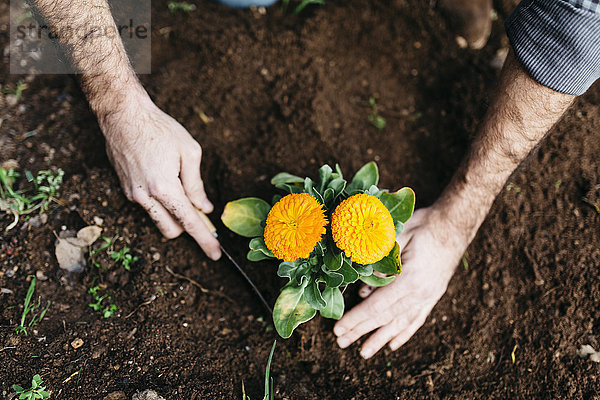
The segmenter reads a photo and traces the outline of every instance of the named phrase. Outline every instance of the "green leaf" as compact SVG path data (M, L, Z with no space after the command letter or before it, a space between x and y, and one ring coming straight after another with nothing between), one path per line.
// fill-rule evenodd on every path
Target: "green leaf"
M281 262L279 266L277 273L278 277L286 277L292 279L293 274L296 269L298 268L296 264L292 262Z
M338 272L330 271L326 265L323 265L321 269L322 269L323 274L321 274L321 277L328 287L339 287L344 281L344 275Z
M272 347L268 360L265 372L265 399L273 395L272 390L270 390L270 385L272 388L272 381L270 377L270 371L271 363L275 348L276 344L276 340L275 340Z
M263 230L261 223L266 217L271 207L268 203L261 199L252 197L237 200L227 203L223 212L221 219L225 226L234 232L245 237L251 237L262 236Z
M334 200L335 197L335 193L333 189L329 188L327 188L324 193L323 195L324 203L327 204Z
M276 258L273 253L269 250L264 241L264 239L261 235L261 237L254 238L250 241L249 246L250 250L256 251L260 251L261 252L269 258Z
M389 254L379 261L375 263L371 264L374 270L384 274L389 275L399 274L401 270L400 255L400 249L398 243L396 242L394 247Z
M340 269L342 265L344 259L342 253L336 248L331 244L327 249L323 258L323 261L327 268L332 271L336 271Z
M15 385L12 385L13 390L18 394L18 393L22 393L24 390L24 388L19 385L13 384Z
M361 276L368 276L372 274L373 272L373 268L371 265L367 265L353 264L353 268L356 270L360 277Z
M335 194L336 197L343 192L346 186L347 182L342 178L335 178L329 182L328 188L333 190Z
M322 192L327 186L328 185L331 178L332 172L333 172L331 167L327 164L322 166L319 170L319 179L320 177L319 191Z
M346 191L350 194L366 190L373 185L377 185L379 178L378 168L376 163L372 161L366 164L357 171Z
M343 284L345 285L351 283L352 283L359 279L359 275L357 271L345 260L341 267L337 272L343 275L344 276L344 280Z
M258 250L250 250L247 254L247 260L255 262L273 258Z
M396 277L396 276L383 277L379 277L375 275L371 275L369 276L362 276L361 275L360 280L364 283L371 286L378 287L385 286L393 281Z
M327 287L323 292L323 298L327 304L324 308L320 310L320 313L323 317L338 320L341 318L344 312L344 299L342 294L340 290L336 288Z
M300 183L304 183L304 178L302 178L298 176L290 174L286 172L281 172L274 176L271 180L271 184L276 186L280 184Z
M320 310L326 306L326 303L321 294L321 292L318 286L318 283L312 280L305 289L304 293L304 297L305 297L310 306L317 310Z
M336 162L335 168L336 172L338 176L336 177L341 178L343 179L343 175L340 165L337 163Z
M288 284L282 290L274 306L273 315L274 326L281 337L285 338L289 338L298 325L311 319L316 315L316 311L306 300L303 295L306 286L308 282L298 287Z
M293 185L287 184L279 184L275 186L279 189L286 191L291 194L297 193L301 193L303 192L303 188L300 186Z
M415 203L415 193L411 188L405 187L394 193L383 193L380 198L382 202L390 212L394 221L398 221L403 224L407 222L413 214Z

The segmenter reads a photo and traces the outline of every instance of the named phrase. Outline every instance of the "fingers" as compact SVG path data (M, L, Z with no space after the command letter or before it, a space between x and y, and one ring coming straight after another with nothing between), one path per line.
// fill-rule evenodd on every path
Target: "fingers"
M428 311L420 315L415 319L406 327L402 330L394 337L390 343L390 348L393 352L406 343L418 330L425 322L428 314Z
M200 145L196 149L182 155L181 159L180 174L181 181L186 194L193 204L196 207L205 213L209 213L213 211L214 207L208 199L204 189L204 185L202 180L200 171L201 159L201 154Z
M387 325L380 328L372 335L366 340L361 349L360 354L363 358L367 359L371 357L387 344L391 340L397 335L400 328L402 322L398 321L394 321Z
M211 233L206 225L187 196L182 186L177 184L158 188L151 188L151 195L162 204L165 209L175 218L185 231L189 233L211 259L216 260L221 257L221 253L219 243Z
M358 339L365 334L370 332L377 328L378 328L391 322L391 315L389 318L386 313L381 313L377 315L363 321L358 324L351 330L339 337L337 341L339 346L342 348L346 348L347 347Z
M178 237L183 232L183 228L181 226L165 208L156 200L152 198L144 191L137 189L133 193L130 199L138 203L143 207L154 222L160 231L166 238L171 239Z

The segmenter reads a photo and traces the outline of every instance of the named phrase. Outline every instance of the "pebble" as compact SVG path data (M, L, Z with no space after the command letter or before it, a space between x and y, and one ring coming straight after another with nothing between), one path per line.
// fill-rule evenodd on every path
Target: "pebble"
M44 273L43 271L39 270L36 271L36 276L37 280L42 281L44 281L48 279L48 278Z
M5 98L6 104L10 107L11 107L15 106L18 102L17 96L13 94L9 94L5 96Z
M465 49L468 47L468 43L466 39L464 37L460 36L456 36L455 39L455 40L457 44L461 49Z
M103 219L97 216L94 216L93 219L94 223L98 226L102 226L104 221Z
M128 400L124 392L120 391L116 391L109 394L105 397L104 396L103 400Z
M84 342L81 338L77 338L71 342L71 346L75 349L77 349L83 346Z
M154 391L149 389L139 393L137 393L133 395L132 400L165 400L164 398L159 395Z

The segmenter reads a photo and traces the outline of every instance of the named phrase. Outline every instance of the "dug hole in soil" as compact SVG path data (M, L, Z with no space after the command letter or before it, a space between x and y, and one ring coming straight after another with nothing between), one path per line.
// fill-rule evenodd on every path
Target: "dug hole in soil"
M13 218L3 213L0 221L0 323L0 392L3 399L12 393L11 384L27 385L35 373L41 374L54 399L102 399L111 392L122 391L130 398L137 390L153 389L166 399L240 399L242 379L251 398L261 398L264 369L273 340L279 339L271 368L278 399L555 398L586 399L598 397L600 365L576 355L581 345L589 344L597 349L600 330L600 215L592 205L600 203L600 85L596 85L583 95L513 177L499 196L439 304L413 338L395 353L386 348L367 362L359 356L357 344L343 351L336 346L332 321L318 318L300 326L289 340L281 340L271 328L270 319L243 280L225 259L212 263L188 235L165 241L142 208L126 200L105 154L102 135L74 79L69 76L10 76L7 58L0 66L3 88L25 79L29 85L18 104L8 104L5 95L0 96L0 162L15 158L23 171L59 167L66 171L61 197L68 205L54 208L45 225L4 231ZM279 171L314 176L320 165L339 163L348 175L370 159L379 163L382 188L413 187L419 207L433 203L463 157L484 113L499 73L497 54L508 47L502 25L511 7L499 1L491 39L481 52L460 48L443 18L424 1L331 1L322 7L310 8L298 16L282 14L277 5L264 12L230 9L202 0L194 12L170 14L166 2L153 1L152 26L153 74L140 77L156 104L183 124L204 148L202 170L208 194L215 204L214 222L228 201L250 195L269 200L275 192L268 182ZM69 285L54 256L54 234L63 226L75 230L94 223L94 217L102 218L105 237L117 234L139 259L128 272L104 256L99 269L89 264ZM272 303L285 281L276 276L276 262L246 262L247 241L217 224L222 241ZM28 275L39 274L35 295L52 304L45 318L24 336L14 333L29 284ZM91 309L89 287L99 283L119 307L116 317L106 318ZM368 121L370 97L374 97L388 126L378 132ZM0 5L0 45L8 46L8 1ZM358 303L357 286L345 292L347 309ZM200 283L208 292L167 272L167 267ZM84 344L76 348L70 343L79 338ZM25 139L21 134L35 130L36 134ZM213 119L205 124L201 112Z

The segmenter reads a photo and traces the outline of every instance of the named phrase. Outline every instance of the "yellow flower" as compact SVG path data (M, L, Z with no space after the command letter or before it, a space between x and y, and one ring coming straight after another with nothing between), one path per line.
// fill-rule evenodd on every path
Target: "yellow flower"
M393 220L389 211L377 197L366 194L356 194L343 201L333 213L331 226L333 238L337 246L354 262L365 265L375 263L388 255L395 245L395 229Z
M266 246L276 257L285 261L292 262L299 258L307 258L326 231L325 227L327 223L322 205L313 197L306 193L286 195L273 206L268 214L264 231L264 238Z

